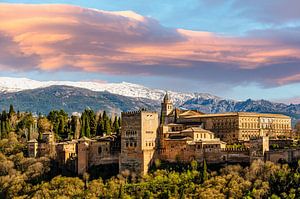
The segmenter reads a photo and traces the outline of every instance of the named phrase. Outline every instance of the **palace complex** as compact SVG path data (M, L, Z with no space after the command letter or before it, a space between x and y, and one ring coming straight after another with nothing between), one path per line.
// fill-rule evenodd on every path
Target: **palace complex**
M249 162L255 159L259 159L273 161L284 160L290 162L300 158L300 149L291 149L272 151L269 146L272 143L279 143L284 145L291 142L291 134L292 130L290 117L279 114L270 114L239 112L211 114L207 114L194 110L183 110L178 108L174 108L171 100L168 94L166 94L161 105L161 113L153 112L141 109L140 111L128 112L123 112L121 115L122 122L120 135L110 135L91 139L84 137L79 139L62 142L55 142L52 133L44 133L42 141L32 140L28 141L28 150L29 156L34 157L48 156L54 159L61 168L66 168L80 175L87 171L93 166L101 165L118 164L120 172L128 170L131 172L142 175L148 172L149 168L153 163L157 159L170 162L189 162L193 160L201 162L205 159L207 163L225 163L230 162L234 163Z

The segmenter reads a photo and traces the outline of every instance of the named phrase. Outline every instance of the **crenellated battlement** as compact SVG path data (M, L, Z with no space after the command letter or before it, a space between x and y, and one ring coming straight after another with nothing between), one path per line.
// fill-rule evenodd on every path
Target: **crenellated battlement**
M124 116L132 116L137 115L143 112L152 113L154 114L158 112L152 111L148 111L144 108L141 109L137 111L122 112L121 115Z
M225 148L220 150L223 152L247 152L250 150L247 148Z

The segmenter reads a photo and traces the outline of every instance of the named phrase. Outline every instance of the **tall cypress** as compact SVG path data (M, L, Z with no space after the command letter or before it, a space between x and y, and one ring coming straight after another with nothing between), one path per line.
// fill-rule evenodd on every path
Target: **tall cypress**
M98 118L97 125L96 135L98 136L102 136L103 134L103 128L104 130L103 123L103 117L101 115L101 113L100 113Z
M202 174L202 178L203 182L207 180L208 179L207 168L206 160L204 158L203 165Z
M90 137L91 135L90 120L89 116L87 114L85 120L86 118L85 126L86 124L85 131L85 135L86 137Z
M111 129L110 122L108 119L104 121L104 132L109 135L111 134Z
M15 113L15 112L14 108L12 104L10 104L9 113L9 117L11 118Z
M118 121L119 129L121 126L121 117L119 117Z
M85 122L86 122L85 119L85 114L82 114L81 121L82 122L81 127L81 132L80 137L84 137L85 135L85 127L86 129Z
M119 123L118 118L119 117L115 116L113 124L113 132L118 134L119 132Z

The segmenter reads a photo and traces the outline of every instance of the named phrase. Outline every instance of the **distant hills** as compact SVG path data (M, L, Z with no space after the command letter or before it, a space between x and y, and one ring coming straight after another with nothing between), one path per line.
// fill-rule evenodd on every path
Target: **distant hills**
M86 108L90 108L96 111L106 110L112 113L118 114L122 111L136 110L143 108L159 111L161 101L165 93L163 90L148 88L140 85L123 82L124 83L113 83L113 84L89 82L69 82L59 81L43 82L22 78L6 78L0 77L0 109L8 108L10 104L14 105L16 110L25 111L30 111L38 113L46 114L53 109L63 109L70 114L74 112L81 112ZM176 106L187 109L194 109L208 113L244 111L249 112L276 113L281 113L291 116L295 120L300 119L300 104L290 104L276 103L265 100L253 100L249 99L245 101L238 101L227 99L223 99L219 97L204 93L193 93L169 92Z
M157 101L141 98L136 98L128 97L110 93L106 91L102 92L93 91L86 89L67 86L51 86L44 88L38 88L34 89L15 92L5 93L1 93L0 104L1 109L8 108L9 104L13 104L16 110L25 111L29 111L44 114L48 114L50 110L57 109L62 109L71 114L74 112L82 112L85 108L90 108L96 111L101 111L105 110L113 113L118 114L122 111L137 110L142 107L148 109L152 109L157 110L159 105Z

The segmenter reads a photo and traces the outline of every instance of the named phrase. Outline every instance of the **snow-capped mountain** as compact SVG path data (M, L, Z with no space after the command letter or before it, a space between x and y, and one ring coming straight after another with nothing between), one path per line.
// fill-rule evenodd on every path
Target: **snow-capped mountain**
M151 110L160 111L160 104L165 92L164 90L148 88L144 86L125 82L119 83L80 82L60 81L37 81L24 78L8 78L0 77L0 109L7 109L11 103L15 106L16 110L47 114L50 110L57 109L62 109L70 113L83 111L86 108L90 108L96 111L105 110L109 112L118 114L123 111L137 110L141 108L145 108ZM300 118L300 104L290 104L276 103L264 100L253 100L249 99L244 101L238 101L227 99L223 99L209 94L197 93L185 93L168 91L171 98L177 107L185 109L192 109L201 111L207 113L230 112L243 111L249 112L280 113L291 116L294 122Z
M106 83L82 81L74 82L76 81L38 81L25 78L0 77L0 92L9 93L27 90L41 88L45 88L51 86L56 86L61 85L87 89L93 91L106 91L111 93L120 95L128 97L140 98L144 98L152 100L161 100L165 94L166 91L160 89L156 89L148 88L144 86L136 84L124 82L120 83ZM196 98L207 99L220 99L219 97L215 96L205 93L185 93L181 92L167 91L175 104L179 105L190 99Z

